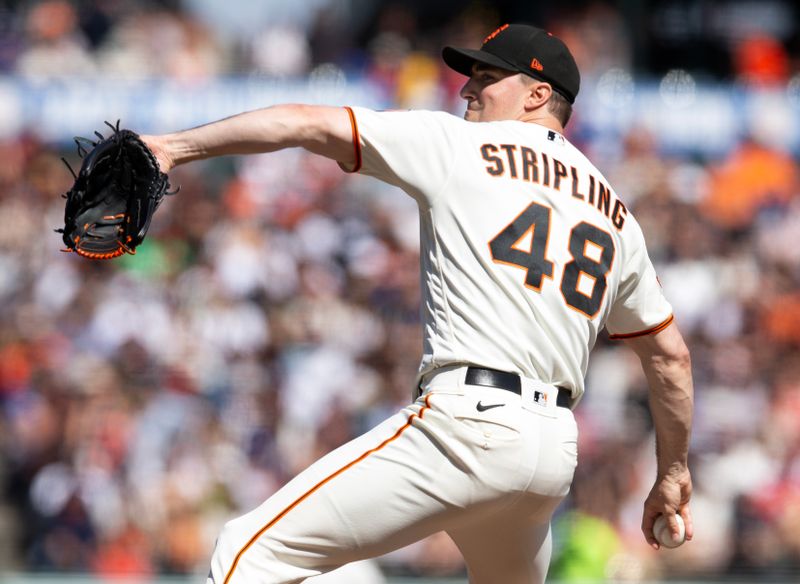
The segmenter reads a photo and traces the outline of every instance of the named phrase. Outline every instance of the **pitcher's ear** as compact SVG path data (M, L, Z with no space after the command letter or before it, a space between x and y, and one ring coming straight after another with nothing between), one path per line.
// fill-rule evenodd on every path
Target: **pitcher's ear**
M526 109L531 110L537 109L545 105L549 100L553 92L553 90L550 84L545 82L536 82L531 84L530 83L528 94L525 103Z

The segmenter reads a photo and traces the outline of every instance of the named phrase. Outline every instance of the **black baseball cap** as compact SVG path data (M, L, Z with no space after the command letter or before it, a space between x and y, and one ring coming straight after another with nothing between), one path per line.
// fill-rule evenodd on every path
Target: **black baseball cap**
M580 74L572 54L562 41L543 29L524 24L505 24L487 36L479 50L450 47L445 47L441 55L448 66L463 75L470 76L473 64L478 62L504 69L523 73L551 84L553 89L565 97L570 103L574 103L580 87Z

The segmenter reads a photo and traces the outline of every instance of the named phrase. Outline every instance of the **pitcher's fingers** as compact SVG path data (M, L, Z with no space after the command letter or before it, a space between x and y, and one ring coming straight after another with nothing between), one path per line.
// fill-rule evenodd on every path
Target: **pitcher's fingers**
M676 513L670 512L665 515L668 527L673 540L680 540L680 533L681 529L678 521Z
M693 525L692 515L690 510L688 504L682 506L679 511L679 513L683 519L685 524L685 528L686 538L687 541L692 539L694 534Z
M641 529L648 544L656 550L660 550L660 545L654 535L653 528L655 520L658 515L654 514L645 507L642 520Z

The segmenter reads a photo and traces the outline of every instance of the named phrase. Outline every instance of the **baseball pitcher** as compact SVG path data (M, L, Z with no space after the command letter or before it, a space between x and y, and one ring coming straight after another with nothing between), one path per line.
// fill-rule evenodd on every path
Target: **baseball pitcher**
M360 172L399 187L418 202L421 231L420 259L424 345L414 401L378 426L320 459L253 511L226 524L217 541L208 581L216 584L295 583L358 559L380 555L445 529L462 551L473 584L526 584L544 582L551 553L550 519L569 490L577 460L577 429L573 411L581 399L590 351L602 329L635 350L650 384L650 404L657 437L657 476L643 507L642 528L645 539L658 550L652 527L657 516L664 514L677 534L676 512L685 520L687 540L693 533L689 504L691 481L687 463L693 396L689 354L657 279L639 224L601 172L563 135L581 82L571 51L556 37L532 26L511 23L491 33L479 50L444 48L444 63L468 77L460 93L467 103L464 120L439 111L377 112L361 108L284 105L248 112L194 129L161 136L143 136L165 173L178 164L221 155L263 153L297 146L334 160L347 172Z

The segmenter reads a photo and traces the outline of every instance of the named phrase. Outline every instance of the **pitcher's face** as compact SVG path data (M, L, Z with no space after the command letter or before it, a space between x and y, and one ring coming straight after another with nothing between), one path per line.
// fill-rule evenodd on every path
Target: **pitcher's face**
M483 122L520 119L525 113L524 102L530 91L526 84L519 79L519 73L475 62L472 69L472 74L460 91L460 96L467 101L467 108L464 117L466 121Z

